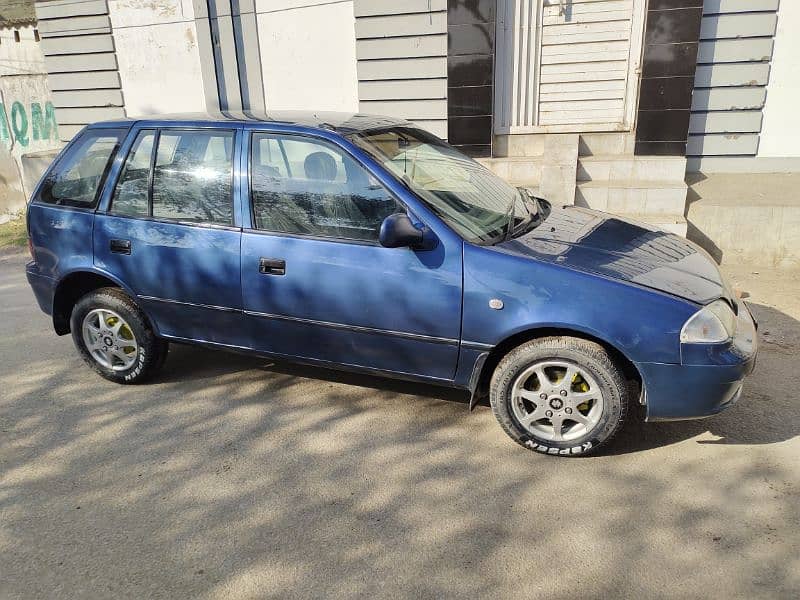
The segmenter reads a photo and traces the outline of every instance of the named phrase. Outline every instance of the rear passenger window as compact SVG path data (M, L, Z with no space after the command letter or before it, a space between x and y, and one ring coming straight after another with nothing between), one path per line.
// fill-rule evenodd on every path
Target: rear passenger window
M252 204L256 228L276 232L367 241L377 241L380 226L384 218L403 209L389 192L360 164L347 154L327 142L311 138L254 133L252 138L250 179Z
M233 220L232 177L233 131L217 131L162 130L158 143L152 189L152 216L156 218L185 221L231 225Z
M107 129L87 130L68 151L44 181L39 200L45 203L73 207L92 208L96 206L102 186L113 158L126 131Z
M155 132L151 130L143 130L138 135L132 147L114 192L111 207L111 212L118 215L135 216L149 216L148 194L150 166L155 137Z
M160 219L229 225L233 225L232 168L233 142L234 133L230 131L198 131L166 129L158 131L141 130L131 149L114 193L111 208L113 214L132 216L150 216ZM150 185L154 146L157 146L154 171Z

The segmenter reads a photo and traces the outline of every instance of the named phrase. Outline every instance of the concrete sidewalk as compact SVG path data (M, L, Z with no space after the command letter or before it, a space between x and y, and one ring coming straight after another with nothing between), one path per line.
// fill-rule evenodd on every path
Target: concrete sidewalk
M605 455L558 461L522 449L506 438L486 406L469 415L462 393L283 364L175 345L159 380L145 386L121 387L102 380L80 362L68 337L55 337L48 318L39 312L23 275L24 254L0 258L0 598L335 598L358 597L429 598L796 598L800 596L800 377L800 271L732 270L734 283L750 291L763 342L759 363L738 405L707 421L644 425L631 423Z

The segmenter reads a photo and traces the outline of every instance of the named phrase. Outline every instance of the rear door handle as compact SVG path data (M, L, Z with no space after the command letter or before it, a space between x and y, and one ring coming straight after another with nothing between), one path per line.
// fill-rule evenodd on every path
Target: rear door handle
M285 275L286 270L285 267L285 260L281 259L261 257L259 263L259 271L261 274L280 275Z
M131 255L131 244L130 240L114 239L110 239L110 249L112 253Z

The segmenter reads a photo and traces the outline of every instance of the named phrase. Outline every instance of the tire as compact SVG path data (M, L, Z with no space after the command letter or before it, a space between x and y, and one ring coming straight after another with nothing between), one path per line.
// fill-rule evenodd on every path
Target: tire
M495 416L506 433L515 441L526 448L550 455L575 456L593 453L606 444L617 434L626 418L630 393L628 383L603 347L593 342L573 337L547 337L530 341L512 350L500 361L493 374L490 386L490 402Z
M156 374L164 364L168 351L168 343L156 337L142 312L130 297L118 288L100 288L81 297L73 308L70 321L73 340L81 356L88 365L104 378L120 384L138 384L146 381Z

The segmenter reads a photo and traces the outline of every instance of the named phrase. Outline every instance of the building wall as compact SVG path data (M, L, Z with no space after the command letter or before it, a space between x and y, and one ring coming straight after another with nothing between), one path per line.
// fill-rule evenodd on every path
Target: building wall
M0 76L7 75L17 75L27 73L46 73L44 58L39 41L35 39L38 31L35 25L31 24L20 28L10 28L0 29Z
M54 107L50 99L50 95L47 85L47 76L43 74L28 74L16 76L0 76L0 142L7 147L14 157L18 158L27 153L50 149L60 144L59 136Z
M448 17L446 0L354 0L359 111L407 118L442 138L447 136Z
M192 0L156 0L147 3L129 0L107 0L126 112L129 117L157 113L205 111L206 107Z
M21 154L54 148L59 142L51 95L47 85L47 73L40 43L36 38L39 32L33 24L25 27L0 29L0 141L18 161Z
M0 223L24 208L25 203L41 173L39 168L31 167L29 156L51 153L61 146L51 95L47 83L47 73L36 24L0 29L0 183Z
M762 112L767 94L777 16L778 0L704 0L703 13L688 142L686 153L689 160L689 169L706 171L737 170L756 163L752 160L759 152Z
M352 0L257 0L255 8L266 109L310 109L354 112L358 110L358 95L356 69L356 44L354 34L355 19Z
M124 116L124 107L117 65L117 59L106 0L88 0L78 3L68 0L52 0L45 2L37 2L36 9L38 24L48 77L59 126L59 134L63 140L69 140L86 124L99 120L116 118Z
M800 3L795 0L781 0L778 10L777 28L769 83L766 89L766 102L758 152L758 157L771 158L800 157L797 141L800 137L800 120L797 103L800 90ZM785 167L795 170L800 170L800 160L786 161Z

